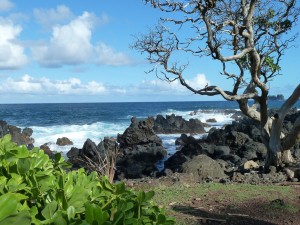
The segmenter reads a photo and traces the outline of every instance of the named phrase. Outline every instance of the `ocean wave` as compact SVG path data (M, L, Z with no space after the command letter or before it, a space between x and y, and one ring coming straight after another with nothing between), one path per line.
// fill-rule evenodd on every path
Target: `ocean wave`
M81 148L86 140L89 138L97 144L105 137L109 136L110 137L116 137L118 133L123 133L126 128L128 127L129 123L109 123L97 122L97 123L81 125L62 125L42 127L40 126L35 126L31 127L34 131L32 136L35 140L34 145L38 147L46 143L50 148L52 150L58 151L63 153L69 150L73 147ZM62 137L67 137L73 142L72 146L56 146L56 140Z
M195 119L199 119L202 123L207 123L213 126L219 127L232 122L234 119L232 118L233 114L240 110L236 109L230 110L204 110L200 109L191 111L183 111L171 109L167 109L169 110L164 111L158 114L165 115L163 116L168 115L174 114L178 116L182 116L184 119L188 120L192 118ZM214 119L217 121L215 122L205 122L210 119Z
M116 137L118 133L122 134L130 124L131 115L128 115L128 119L121 122L114 123L112 122L98 122L90 124L78 125L64 125L42 126L31 126L34 132L32 136L35 140L34 145L38 147L46 143L50 148L52 150L60 152L64 154L72 147L81 148L86 140L89 138L97 144L106 136L112 137ZM224 110L204 110L184 111L169 109L168 110L158 113L164 116L174 114L178 116L182 116L184 119L188 120L192 118L201 120L203 122L209 119L215 119L217 122L209 122L210 126L219 128L234 121L231 117L235 111L229 113ZM158 136L162 139L163 145L167 150L169 154L174 154L178 150L175 145L175 141L181 134L163 134ZM56 146L56 140L62 137L68 137L74 144L71 146ZM195 138L201 138L207 134L202 134L200 135L195 135ZM208 132L210 128L205 128L206 132Z

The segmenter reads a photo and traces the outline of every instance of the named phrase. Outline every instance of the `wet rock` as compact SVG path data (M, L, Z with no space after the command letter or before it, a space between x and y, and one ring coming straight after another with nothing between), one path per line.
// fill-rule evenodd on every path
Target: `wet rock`
M87 139L84 144L82 148L81 150L80 148L79 155L84 156L86 156L91 159L95 161L96 159L94 158L98 156L97 155L98 150L97 146L92 140L88 139Z
M156 134L153 129L154 122L152 117L145 120L139 121L134 116L131 120L131 124L130 125L125 131L122 135L119 134L117 139L120 144L121 148L129 146L137 145L142 144L155 143L158 145L162 145L162 141L161 140Z
M218 121L214 118L209 118L211 119L207 119L206 122L212 123L216 123Z
M61 137L63 138L58 138L56 142L57 145L60 146L73 145L73 142L71 141L66 137Z
M154 125L153 128L156 133L161 134L185 133L196 134L206 133L205 132L204 126L203 124L200 120L196 119L191 119L188 121L182 118L182 116L175 116L173 113L172 115L168 115L165 117L161 116L163 115L158 115L154 121Z
M117 164L117 170L119 174L123 174L124 177L132 179L139 178L146 176L151 176L158 171L156 164L159 160L161 160L166 156L167 152L162 146L158 146L154 143L146 145L139 145L126 148L120 150L123 151L122 156L118 157Z
M188 143L189 139L188 141L188 135L186 134L181 134L181 136L175 140L175 145L179 145L183 146Z
M33 133L33 130L30 128L25 128L22 130L22 134L25 136L26 136L30 137Z
M77 149L79 148L73 147L67 152L67 158L68 156L69 160L73 161L74 160L79 156L79 151L81 150Z
M130 126L126 129L122 135L118 135L118 141L120 144L120 150L122 154L118 157L117 164L117 172L119 177L132 178L140 178L146 176L152 176L158 172L156 165L159 161L165 159L167 152L162 145L162 141L155 133L153 129L154 122L153 118L149 118L145 120L138 121L136 118L132 118Z
M40 146L40 149L42 149L46 155L47 154L51 159L54 155L54 153L52 152L47 144L44 144Z
M33 146L34 140L31 136L33 132L31 128L24 128L22 131L20 127L19 129L18 127L7 124L8 123L4 121L0 121L0 137L4 137L5 135L10 134L11 136L12 141L16 143L18 145L26 145L30 150Z

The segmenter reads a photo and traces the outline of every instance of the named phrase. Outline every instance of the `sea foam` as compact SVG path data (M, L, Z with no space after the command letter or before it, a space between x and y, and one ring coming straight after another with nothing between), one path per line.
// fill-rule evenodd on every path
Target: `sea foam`
M97 123L81 125L62 125L42 127L38 126L30 127L34 130L33 137L35 141L34 145L38 147L46 143L50 148L52 150L58 151L63 153L69 150L73 147L81 148L86 140L89 138L97 144L106 136L112 137L116 137L118 133L123 133L126 128L127 128L129 124L121 123L117 124L113 123L109 123L97 122ZM62 137L67 137L73 142L72 146L56 146L56 140Z

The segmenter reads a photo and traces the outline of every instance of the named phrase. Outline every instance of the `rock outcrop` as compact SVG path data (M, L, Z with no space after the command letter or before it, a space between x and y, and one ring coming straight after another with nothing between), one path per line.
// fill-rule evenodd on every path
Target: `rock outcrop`
M188 121L182 118L182 116L176 116L173 114L171 115L166 115L168 116L164 117L161 115L157 115L155 121L154 119L154 123L153 130L158 134L168 134L183 133L198 134L205 133L204 125L200 120L196 119L192 119L188 120Z
M66 137L61 137L63 138L58 138L56 142L57 145L60 146L73 145L73 142L71 141Z
M181 146L181 150L178 151L165 162L165 168L174 172L190 172L190 170L184 170L184 168L196 168L194 171L202 171L203 168L198 168L194 164L205 156L218 163L225 172L226 174L230 175L230 180L237 182L245 182L254 183L261 182L265 183L274 182L281 182L287 179L297 181L298 177L295 175L291 176L292 173L288 173L285 171L273 171L271 170L267 175L260 165L264 165L267 152L267 148L262 142L260 130L258 124L249 119L241 117L238 121L234 121L232 124L228 125L221 129L212 128L209 132L206 138L199 139L183 134L176 140L176 144ZM300 115L300 111L296 110L292 110L285 119L284 124L284 132L287 133L290 129L291 125ZM300 142L292 148L294 156L299 158L299 152ZM224 182L228 182L228 178L222 178ZM295 169L290 169L290 171L295 171L299 172ZM197 173L198 172L193 172L195 178ZM274 115L277 111L271 111ZM249 173L252 169L254 173Z
M224 169L222 169L219 163L206 155L197 155L197 156L182 165L182 172L187 173L192 173L194 177L196 182L202 182L207 180L209 181L214 180L218 181L223 178L227 177L224 172Z
M156 163L164 158L167 154L167 152L162 145L162 141L155 133L153 129L154 122L152 118L140 121L133 117L130 125L125 131L122 135L119 134L117 139L120 145L120 150L122 154L118 159L117 164L117 172L119 177L132 178L139 178L145 176L150 176L154 175L157 171Z
M33 132L34 131L30 128L25 128L22 130L21 128L7 124L8 123L4 121L0 121L0 137L2 137L8 134L10 134L12 138L12 141L16 143L18 145L25 145L29 148L27 149L31 149L35 146L33 146L34 140L31 136Z
M72 165L73 169L77 169L83 167L90 171L92 170L90 162L91 162L96 165L102 166L104 166L100 164L108 158L106 157L113 157L115 160L117 157L118 152L119 154L119 149L117 144L115 141L115 139L111 138L105 137L97 146L92 140L88 139L84 143L82 148L80 149L73 147L67 152L67 156L69 161Z

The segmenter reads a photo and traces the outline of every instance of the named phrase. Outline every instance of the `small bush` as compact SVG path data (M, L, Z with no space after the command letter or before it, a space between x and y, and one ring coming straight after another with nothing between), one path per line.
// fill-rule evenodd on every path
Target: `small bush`
M130 190L126 189L124 183L111 184L106 176L99 179L96 172L87 175L83 169L76 171L66 172L67 165L60 154L56 154L52 161L42 150L35 148L29 151L25 146L17 146L12 141L9 135L0 140L0 225L7 225L18 224L27 225L34 224L38 225L43 224L52 224L63 225L67 224L78 225L82 225L137 224L174 224L174 220L167 217L162 209L161 209L151 201L154 194L152 191L148 192L140 191L136 193Z

